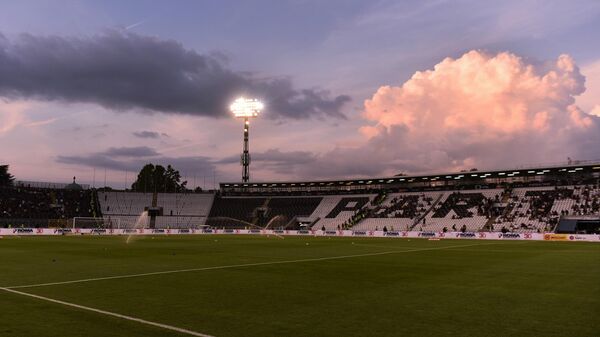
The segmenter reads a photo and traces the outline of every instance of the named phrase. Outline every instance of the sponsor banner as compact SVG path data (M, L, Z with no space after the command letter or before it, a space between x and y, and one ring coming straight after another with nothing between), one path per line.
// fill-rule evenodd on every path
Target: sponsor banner
M498 239L518 239L516 240L522 239L522 234L518 233L498 233Z
M474 232L459 232L454 234L456 238L461 238L476 239L478 238L477 234Z
M544 235L543 239L547 241L568 241L569 239L569 235L567 234L554 234L548 233L550 234L544 234Z
M436 232L418 232L418 236L421 237L430 238L434 238L438 236Z
M569 241L581 241L596 242L600 242L600 235L596 235L576 234L569 234L569 238L568 236Z
M416 238L463 239L494 240L531 240L600 242L600 235L592 234L588 235L584 234L526 233L473 232L440 232L426 231L422 232L408 231L376 231L358 230L354 231L348 230L329 230L325 231L317 230L276 230L254 229L204 229L200 230L188 229L121 229L57 228L0 228L0 236L62 235L70 234L107 235L158 235L181 234L218 234L241 235L246 234L275 235L303 235L351 237L349 236L362 237Z

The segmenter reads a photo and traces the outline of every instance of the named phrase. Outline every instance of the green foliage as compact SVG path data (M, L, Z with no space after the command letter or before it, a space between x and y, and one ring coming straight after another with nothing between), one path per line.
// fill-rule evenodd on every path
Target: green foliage
M0 187L12 186L14 179L14 177L8 172L9 166L10 165L0 165Z
M181 181L181 174L170 165L165 168L160 165L146 164L139 173L136 180L131 187L133 191L142 192L180 192L186 190L187 181Z

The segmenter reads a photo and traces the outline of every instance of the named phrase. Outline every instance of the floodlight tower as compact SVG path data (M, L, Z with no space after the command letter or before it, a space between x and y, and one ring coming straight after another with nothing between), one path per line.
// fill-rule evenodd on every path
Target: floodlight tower
M230 108L235 117L244 119L244 139L243 152L241 156L241 164L243 168L242 175L242 182L249 182L249 167L250 163L249 144L249 124L250 118L258 117L264 106L258 99L248 99L241 97L234 101Z

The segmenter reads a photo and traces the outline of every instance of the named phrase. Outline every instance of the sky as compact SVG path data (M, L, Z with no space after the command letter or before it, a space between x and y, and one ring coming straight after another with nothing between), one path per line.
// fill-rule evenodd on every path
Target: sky
M233 118L227 107L239 96L260 98L265 104L264 112L250 124L251 181L280 181L387 176L399 173L432 173L474 168L485 169L565 162L569 158L577 160L600 160L600 13L600 1L354 1L350 0L234 1L0 1L0 164L9 164L11 173L19 180L69 182L74 175L82 183L121 188L130 184L144 163L170 164L180 171L191 187L213 188L215 183L241 181L242 121Z

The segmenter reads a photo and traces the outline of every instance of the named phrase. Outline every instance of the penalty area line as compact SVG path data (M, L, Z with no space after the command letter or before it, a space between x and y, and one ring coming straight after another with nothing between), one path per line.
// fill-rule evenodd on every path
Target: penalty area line
M116 313L68 302L37 295L3 287L0 287L0 290L15 294L29 297L74 308L93 312L126 320L135 322L160 328L169 330L188 335L202 337L213 337L213 336L165 324L146 320L134 317Z
M417 252L424 251L439 250L497 244L499 243L480 243L478 244L456 245L403 250L396 250L368 253L348 255L313 258L289 260L258 262L254 263L238 264L196 268L173 270L121 275L92 278L44 283L3 287L2 289L15 289L41 287L48 286L72 284L109 280L141 277L150 276L203 271L217 270L239 268L270 265L287 264L324 261L384 255Z

